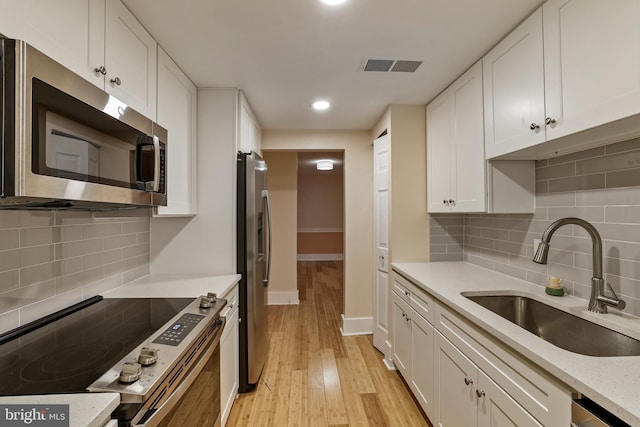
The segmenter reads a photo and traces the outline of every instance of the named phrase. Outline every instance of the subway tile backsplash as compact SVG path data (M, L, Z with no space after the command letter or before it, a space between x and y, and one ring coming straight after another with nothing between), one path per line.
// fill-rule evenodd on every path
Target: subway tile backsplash
M552 238L548 265L540 265L532 262L534 238L540 238L546 227L558 218L570 216L580 217L594 224L603 239L603 262L605 279L627 303L625 312L640 316L640 138L536 162L536 210L534 215L442 214L430 216L430 244L432 261L464 260L545 287L547 275L561 276L570 293L584 299L589 299L592 270L592 247L590 238L580 227L571 225L560 228ZM463 242L461 251L453 248Z
M120 212L42 211L10 211L0 210L0 333L9 330L133 280L149 274L149 224L150 210L146 208Z

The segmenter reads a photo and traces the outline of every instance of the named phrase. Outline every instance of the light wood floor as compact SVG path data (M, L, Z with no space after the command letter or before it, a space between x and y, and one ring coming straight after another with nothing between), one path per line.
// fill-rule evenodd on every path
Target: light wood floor
M372 347L372 336L343 337L340 332L340 317L343 310L343 262L299 262L298 267L298 285L300 292L300 305L270 306L268 310L270 337L268 358L259 384L254 392L240 395L231 412L226 426L431 426L418 407L397 371L388 371L382 362L382 354Z

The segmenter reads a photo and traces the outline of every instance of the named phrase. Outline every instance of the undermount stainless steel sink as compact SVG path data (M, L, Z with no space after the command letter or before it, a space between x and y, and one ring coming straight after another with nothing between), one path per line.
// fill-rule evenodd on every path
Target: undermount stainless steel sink
M515 295L463 295L467 298L558 347L576 353L591 356L603 357L624 356L640 356L640 341L568 313L528 297Z

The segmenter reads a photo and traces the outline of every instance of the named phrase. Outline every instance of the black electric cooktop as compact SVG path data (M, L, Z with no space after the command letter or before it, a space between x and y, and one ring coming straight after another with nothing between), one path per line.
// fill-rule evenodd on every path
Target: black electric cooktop
M82 392L95 380L192 302L195 298L132 298L126 299L104 299L10 341L0 345L0 396Z

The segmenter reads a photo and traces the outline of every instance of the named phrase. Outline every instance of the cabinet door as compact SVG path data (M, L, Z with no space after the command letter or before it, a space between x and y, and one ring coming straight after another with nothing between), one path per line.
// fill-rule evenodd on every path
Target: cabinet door
M599 0L550 0L543 6L544 22L544 56L547 116L558 122L547 128L547 139L559 137L629 116L640 112L640 0L603 1Z
M31 0L1 0L0 4L3 11L0 15L0 30L5 36L23 40L81 76L102 88L104 82L102 75L94 72L94 68L103 65L104 49L104 26L105 0L59 0L53 1Z
M542 425L501 388L496 384L483 372L479 370L477 390L480 394L478 397L478 427L542 427Z
M167 176L167 189L168 199L166 207L158 207L157 216L191 216L196 214L196 127L197 91L195 86L163 50L159 47L158 54L158 91L157 120L159 124L167 129L169 139L168 146L169 170Z
M485 133L486 158L491 158L537 144L545 141L544 80L542 25L542 11L540 8L504 39L483 58Z
M237 144L238 143L237 150L246 153L248 153L254 150L253 143L253 137L252 135L254 131L253 114L249 105L244 95L240 91L239 100L239 121L238 132L239 132Z
M452 158L451 146L452 138L452 109L447 90L428 105L426 110L427 142L427 198L428 202L427 211L433 213L450 211L449 202L452 198L451 191L451 175L456 173L451 170Z
M452 157L455 162L455 173L451 180L452 196L454 201L450 209L455 212L482 212L486 210L486 196L484 142L482 62L479 62L454 82L450 88L453 117L453 150Z
M435 337L435 361L434 370L435 374L434 411L434 417L433 421L435 426L446 427L475 426L477 422L477 398L475 392L476 388L478 371L476 366L443 336L436 332Z
M411 324L411 344L412 342L411 357L412 364L411 373L410 386L417 400L429 418L433 417L434 370L434 327L412 309L410 310Z
M105 90L152 120L156 120L156 96L157 44L151 36L122 3L118 0L107 0L106 9L105 32L105 65L107 73L105 77Z
M411 326L410 319L407 314L409 312L409 308L394 292L393 297L393 359L396 366L402 374L405 380L409 381L411 377L410 367L411 369Z
M221 402L221 410L222 426L225 425L233 404L238 393L239 377L239 357L238 318L238 308L236 306L227 318L227 323L220 344L220 363L221 367L220 374Z

